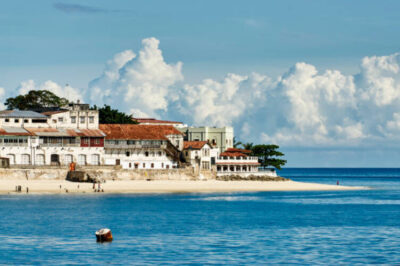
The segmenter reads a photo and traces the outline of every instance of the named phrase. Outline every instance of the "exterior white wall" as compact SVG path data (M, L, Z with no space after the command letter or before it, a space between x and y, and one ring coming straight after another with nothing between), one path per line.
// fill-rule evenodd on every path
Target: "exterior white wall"
M149 151L144 149L129 149L131 150L118 149L106 148L105 157L105 165L117 165L117 160L120 159L120 164L123 169L171 169L177 167L177 163L169 158L166 154L164 150L160 149L153 150ZM148 156L146 156L146 152L148 152ZM135 164L139 165L135 168Z
M10 165L42 165L42 161L46 165L51 165L51 154L58 154L60 165L69 165L69 161L66 162L68 155L72 156L72 160L79 165L79 156L82 155L86 156L86 165L92 165L93 163L92 159L97 155L98 160L98 164L104 164L104 147L67 147L45 146L38 146L38 137L28 137L28 142L14 145L0 145L0 157L5 157L10 158ZM27 164L26 155L29 155L29 162Z
M32 128L45 127L49 127L49 124L47 123L48 119L42 119L46 122L42 123L32 123L32 118L0 118L0 126L3 127L15 127L19 128L24 127ZM8 122L6 122L6 119L8 119Z
M171 144L172 144L178 148L180 152L181 150L182 152L184 145L184 140L183 135L179 135L181 134L177 135L167 135L166 137L170 140Z
M59 128L67 128L94 129L98 129L99 123L99 115L97 110L86 110L82 111L78 110L71 110L65 112L53 114L50 117L48 121L50 127Z
M185 149L183 152L184 157L186 161L191 163L191 165L196 166L194 165L199 165L201 170L210 170L211 168L211 163L212 151L215 150L210 145L206 144L200 150L192 149Z

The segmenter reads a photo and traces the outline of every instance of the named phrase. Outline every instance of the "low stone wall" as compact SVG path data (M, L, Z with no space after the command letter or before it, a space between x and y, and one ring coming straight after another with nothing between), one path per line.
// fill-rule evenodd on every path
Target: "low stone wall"
M222 176L218 176L217 175L216 180L225 181L290 181L290 179L277 176L263 175L251 175L244 177L246 176L238 175L224 175Z
M201 171L201 173L195 172L192 167L175 169L155 170L143 170L139 169L131 170L118 169L118 167L106 167L100 166L96 167L90 166L92 167L79 167L78 171L84 171L90 178L98 180L206 180L215 179L215 174L210 171L205 172ZM49 168L42 167L38 168L0 168L0 179L15 179L38 180L65 180L69 170L67 167L47 167Z

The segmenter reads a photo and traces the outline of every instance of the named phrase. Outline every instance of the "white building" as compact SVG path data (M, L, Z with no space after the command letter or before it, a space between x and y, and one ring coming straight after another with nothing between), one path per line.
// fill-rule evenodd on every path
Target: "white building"
M213 148L207 141L185 141L184 144L183 154L185 161L190 163L193 166L197 166L201 170L211 170L212 165L214 165L217 156L218 150Z
M69 104L65 109L53 111L43 112L42 115L46 115L48 118L48 123L50 127L59 128L66 128L89 129L98 129L99 125L99 119L98 110L91 110L88 104Z
M231 148L220 154L216 161L217 167L217 176L230 175L237 175L245 177L252 175L259 175L258 169L260 164L258 161L258 157L250 156L248 155L251 151L233 148ZM262 173L264 175L266 174Z
M168 169L178 167L180 159L180 153L179 146L183 146L183 137L181 133L172 126L155 126L127 124L100 124L100 129L106 134L105 149L105 165L120 165L125 169ZM168 137L173 136L172 142L176 145L173 145ZM177 140L181 141L182 144L174 142Z
M88 124L71 125L71 115L74 116L79 112L83 116L79 109L82 105L71 105L69 110L64 110L56 111L46 115L31 111L10 110L0 111L0 156L9 158L11 165L67 165L73 161L78 163L78 165L97 165L102 164L104 153L104 139L105 135L98 129L98 111L92 110L88 112L85 111L86 117L94 116L94 123L90 123L90 118Z

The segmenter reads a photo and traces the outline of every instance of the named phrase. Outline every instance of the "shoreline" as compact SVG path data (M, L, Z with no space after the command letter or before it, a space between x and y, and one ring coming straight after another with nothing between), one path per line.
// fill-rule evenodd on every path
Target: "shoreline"
M371 188L356 186L358 187L325 184L290 181L219 181L215 180L199 181L158 180L147 181L141 180L114 180L116 181L109 180L105 183L102 183L100 188L105 192L94 192L92 183L85 183L71 182L64 180L27 180L15 179L13 180L0 180L0 195L41 195L62 194L66 195L70 194L74 195L81 194L153 194L176 193L218 193L241 192L296 191L333 191L356 190L365 190ZM22 186L22 192L15 192L15 186ZM29 192L25 192L28 186ZM96 183L96 190L98 186Z

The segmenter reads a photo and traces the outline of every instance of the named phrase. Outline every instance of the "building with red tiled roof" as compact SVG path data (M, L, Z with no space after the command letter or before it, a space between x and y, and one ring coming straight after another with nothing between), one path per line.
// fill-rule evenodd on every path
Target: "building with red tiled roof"
M217 165L217 176L228 175L237 175L241 176L246 177L250 175L258 175L258 168L259 166L258 157L250 156L251 151L242 149L233 148L229 148L224 152L220 153L216 163Z
M169 125L152 125L130 124L100 124L98 128L106 134L105 151L105 165L120 165L125 169L162 169L177 168L180 157L180 146L183 146L183 137L181 132Z
M184 150L187 149L199 150L203 148L203 146L207 144L209 142L205 141L184 141Z

